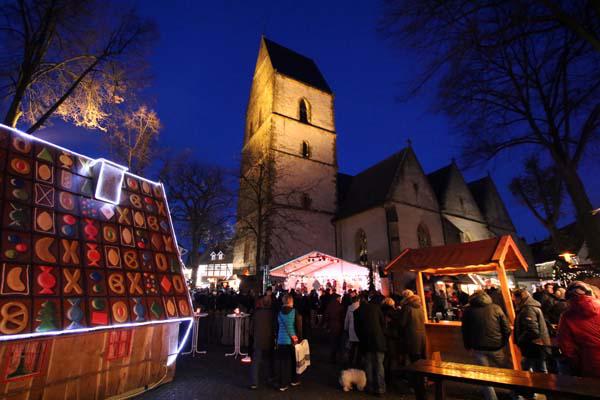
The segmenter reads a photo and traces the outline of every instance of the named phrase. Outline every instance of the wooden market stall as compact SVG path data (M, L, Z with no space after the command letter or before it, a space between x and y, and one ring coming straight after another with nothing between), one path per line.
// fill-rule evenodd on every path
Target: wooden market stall
M172 380L175 370L175 361L181 346L179 339L180 323L187 338L192 318L192 308L163 185L129 173L126 168L104 159L93 159L0 124L0 213L2 220L0 232L0 398L15 400L66 398L75 399L114 398L136 393Z
M464 362L471 360L470 354L464 349L462 338L460 321L445 321L435 322L428 319L424 286L424 276L441 275L478 274L495 273L500 283L500 287L508 317L512 325L515 318L515 313L512 302L506 272L512 272L522 268L527 270L527 264L514 241L509 235L478 241L417 249L406 249L384 269L387 273L400 274L407 272L416 273L416 287L422 303L425 316L428 347L428 354L440 354L442 358L452 361ZM520 369L520 355L511 335L507 350L509 354L514 369Z

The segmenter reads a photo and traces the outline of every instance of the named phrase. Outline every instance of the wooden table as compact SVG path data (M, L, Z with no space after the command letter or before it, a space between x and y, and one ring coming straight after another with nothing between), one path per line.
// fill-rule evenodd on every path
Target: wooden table
M578 377L562 375L540 373L507 369L429 360L420 360L407 367L406 371L415 376L416 385L415 389L417 400L423 400L427 398L425 388L425 376L435 382L436 400L441 400L445 398L444 387L444 381L453 381L484 386L491 386L512 389L529 389L539 393L564 395L579 399L600 399L600 379Z

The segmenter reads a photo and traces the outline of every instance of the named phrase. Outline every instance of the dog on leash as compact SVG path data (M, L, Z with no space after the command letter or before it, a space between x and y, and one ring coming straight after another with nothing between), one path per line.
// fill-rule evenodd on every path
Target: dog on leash
M339 382L344 392L350 391L354 384L359 391L363 391L365 389L367 381L365 372L363 370L355 369L347 369L342 371L341 372Z

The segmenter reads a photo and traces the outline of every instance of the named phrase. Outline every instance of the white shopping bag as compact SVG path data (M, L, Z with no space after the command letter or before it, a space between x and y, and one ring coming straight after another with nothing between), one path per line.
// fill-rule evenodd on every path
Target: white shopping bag
M302 374L310 364L310 351L309 344L308 340L304 339L299 343L294 346L295 348L296 372L298 374Z

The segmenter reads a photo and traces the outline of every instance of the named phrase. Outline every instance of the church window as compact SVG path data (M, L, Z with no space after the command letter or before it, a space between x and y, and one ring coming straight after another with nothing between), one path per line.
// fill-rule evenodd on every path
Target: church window
M310 146L308 142L307 141L303 141L302 143L302 147L301 152L303 158L310 158L311 152Z
M210 256L212 261L216 260L216 254L213 250L213 252L211 252Z
M368 256L367 237L366 233L363 229L359 229L356 234L355 240L356 258L358 262L362 265L367 265L368 261Z
M417 200L418 202L419 188L419 184L417 182L413 182L413 188L415 195L415 200Z
M306 209L307 210L311 208L312 204L312 200L310 196L308 194L304 193L302 196L302 208Z
M299 118L300 122L307 123L309 123L310 116L309 113L309 105L307 100L305 99L301 99L299 105Z
M417 233L418 243L420 248L429 247L431 246L431 239L428 228L423 224L420 224L417 229Z
M462 197L459 197L459 199L460 207L463 212L465 211L465 207L464 200Z

